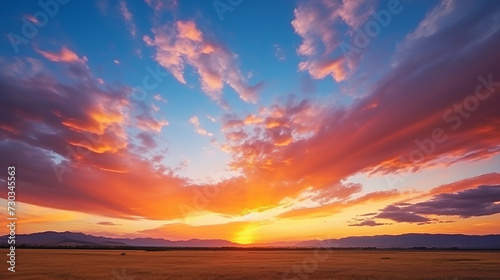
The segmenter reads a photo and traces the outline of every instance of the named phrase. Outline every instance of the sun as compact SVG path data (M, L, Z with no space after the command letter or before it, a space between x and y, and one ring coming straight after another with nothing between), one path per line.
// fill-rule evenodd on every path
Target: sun
M241 244L249 244L253 243L254 239L254 233L256 229L256 227L252 225L247 225L244 229L236 233L236 235L232 242L235 242Z

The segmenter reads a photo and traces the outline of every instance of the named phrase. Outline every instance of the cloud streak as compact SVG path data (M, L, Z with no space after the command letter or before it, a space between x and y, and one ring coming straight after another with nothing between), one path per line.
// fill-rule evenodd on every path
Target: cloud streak
M133 20L133 16L129 10L127 6L127 5L126 1L123 0L119 2L119 11L125 22L127 26L127 28L130 34L134 37L136 36L136 31L137 33L136 26Z

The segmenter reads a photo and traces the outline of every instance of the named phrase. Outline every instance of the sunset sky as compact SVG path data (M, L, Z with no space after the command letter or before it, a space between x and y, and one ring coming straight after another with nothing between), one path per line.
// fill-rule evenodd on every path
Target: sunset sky
M42 0L43 6L34 1L6 1L0 11L0 148L1 186L6 186L7 165L16 165L18 234L45 231L69 231L114 237L159 237L172 240L201 239L224 239L244 244L262 242L335 238L363 235L421 233L499 234L500 223L500 1L404 1L340 0L336 1L164 0ZM7 189L0 191L0 219L7 217ZM0 235L7 234L6 226L0 228Z

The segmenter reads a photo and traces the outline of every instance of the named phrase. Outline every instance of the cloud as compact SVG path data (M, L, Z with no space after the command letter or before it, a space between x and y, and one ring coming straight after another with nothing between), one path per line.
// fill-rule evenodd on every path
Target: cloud
M477 47L489 38L494 37L494 35L499 29L498 18L494 16L499 13L495 10L488 10L488 4L478 5L474 5L473 3L450 0L442 0L438 5L427 14L414 31L408 34L402 42L397 45L397 51L394 56L392 64L397 65L403 60L412 60L412 54L421 50L422 46L427 46L428 50L420 53L419 57L413 57L413 60L422 59L437 62L455 55L459 52L464 51L468 51L468 49L460 47L444 57L439 57L437 53L452 44L451 40L467 40L474 35L474 41L467 44L458 44L462 46ZM475 35L467 33L457 33L460 27L477 33ZM444 32L454 34L441 41L437 40L437 37L445 35ZM496 2L489 8L494 8L498 7ZM467 26L470 21L471 26Z
M349 224L349 226L367 226L371 227L378 226L387 225L384 223L379 223L373 220L369 220L367 219L355 224Z
M215 123L216 121L217 123L217 119L215 117L208 115L205 116L210 120L210 121Z
M242 137L244 132L248 136L244 142L237 145L232 145L231 148L233 155L233 166L238 167L243 167L247 164L247 160L255 157L259 157L258 153L265 157L267 151L271 151L273 146L286 146L296 141L306 138L310 136L319 130L317 119L321 117L324 108L307 100L296 102L291 100L286 104L272 106L261 111L260 114L249 114L243 119L239 118L235 115L228 114L223 117L223 122L222 129L226 134L226 138L233 139L236 133ZM240 136L238 140L243 140Z
M153 97L155 100L160 101L164 103L167 103L167 101L163 96L159 94L155 94Z
M43 70L43 64L40 60L29 57L17 57L13 59L7 59L0 57L0 71L14 75L19 77L32 76L39 73Z
M359 172L367 172L379 175L397 174L401 172L415 173L427 168L442 168L456 163L491 158L500 152L497 128L500 124L500 112L496 106L500 101L500 86L486 86L485 80L500 81L500 70L495 62L500 60L496 47L500 42L500 36L487 30L487 35L480 32L487 23L499 19L499 12L484 4L481 8L481 17L467 17L443 29L437 29L433 36L418 39L415 44L422 44L421 40L433 48L410 48L411 53L376 83L365 96L354 101L352 105L342 106L319 99L306 98L302 100L290 98L245 116L231 115L223 119L223 132L244 131L249 137L224 146L232 155L231 167L240 171L252 180L258 181L257 177L266 178L268 182L276 182L266 190L282 198L286 196L294 197L310 187L314 190L326 189ZM477 100L477 109L468 111L463 118L456 108L465 108L463 103ZM485 37L482 44L475 44L475 36ZM479 101L475 93L487 96L487 100ZM440 135L439 142L432 140L436 132Z
M407 40L414 40L432 35L442 28L442 24L447 22L449 20L449 16L453 11L455 7L455 0L442 0L439 4L426 15L424 19L420 22L415 31L407 35Z
M279 44L275 43L271 45L272 46L274 50L274 54L276 58L280 61L284 61L286 58L285 54L283 50L280 46Z
M415 205L408 206L412 211L423 214L448 215L457 215L463 218L468 218L474 216L479 216L490 215L500 213L500 185L489 186L483 185L476 188L466 190L456 193L447 193L439 194L429 201L413 204Z
M133 15L132 15L127 7L127 5L126 1L122 0L119 3L119 11L121 15L125 21L127 25L127 28L130 34L135 37L136 35L136 27L134 22L133 21Z
M427 201L411 204L407 203L399 205L390 205L383 209L375 218L391 219L397 222L420 223L427 223L432 220L425 215L454 216L458 216L462 218L468 218L478 216L485 216L500 213L500 185L493 185L491 186L483 185L476 188L469 189L456 193L442 193L435 196Z
M139 114L135 117L136 119L136 124L138 128L148 131L161 132L163 127L169 125L169 122L166 120L158 120L153 117L149 111L143 111L143 112Z
M104 222L98 222L97 225L112 226L118 226L121 224L116 224L112 222L102 221Z
M77 54L68 48L63 46L60 52L59 53L55 53L46 51L44 51L37 49L35 50L47 59L54 62L66 62L70 63L75 62L79 62L84 64L87 62L87 58L84 56L80 59Z
M233 131L226 133L225 137L226 137L227 140L232 141L239 141L244 139L248 137L247 133L243 132L245 131L239 130L241 131Z
M293 209L289 211L279 215L279 218L308 218L323 217L330 216L335 213L338 213L348 208L353 206L360 205L377 202L396 198L402 195L398 190L389 190L387 191L380 191L368 193L358 198L354 199L347 199L330 201L322 205L314 207L303 208L299 208Z
M397 206L391 205L390 205L383 209L381 213L375 216L375 218L389 219L397 222L418 223L423 224L427 223L431 221L432 220L428 218L410 211L406 211Z
M326 204L336 200L344 200L348 199L351 195L359 192L362 190L362 186L359 184L355 184L349 183L347 184L338 184L330 188L326 188L319 191L312 199L314 201L318 201L322 204Z
M145 1L148 5L154 9L155 13L165 11L171 11L175 9L178 5L178 4L177 0L145 0Z
M189 121L194 127L196 132L201 135L212 136L214 135L210 132L201 127L201 125L197 116L194 116L190 118Z
M359 215L360 216L365 217L370 216L374 216L378 213L376 212L370 212L372 213L367 213Z
M439 186L429 191L429 195L435 195L443 193L452 193L460 191L481 185L485 185L500 184L500 173L492 172L494 173L489 173L469 178L455 182Z
M344 57L339 57L331 60L326 59L320 60L315 60L303 62L299 63L299 70L303 71L307 70L313 79L322 79L330 74L336 81L341 81L345 79L347 75L346 60Z
M166 69L180 82L185 84L184 73L185 64L191 65L195 70L199 76L202 88L205 93L215 100L221 100L223 86L227 84L236 91L241 99L247 102L256 102L258 97L258 93L262 86L262 83L252 86L247 85L247 82L237 65L236 55L232 53L223 46L206 39L201 31L199 30L194 21L177 21L172 25L166 25L152 29L155 38L151 38L147 35L143 37L144 42L149 46L154 46L156 49L155 60Z
M23 176L19 178L19 190L26 194L19 201L50 208L75 211L102 216L129 219L145 218L150 219L174 219L204 211L211 212L237 214L255 203L254 199L243 201L234 198L239 193L253 189L240 178L232 178L221 181L214 185L199 185L177 176L174 169L162 164L162 156L151 152L146 153L133 144L134 135L145 146L154 147L154 132L160 131L161 122L152 117L147 106L135 102L131 97L132 88L101 86L93 79L71 79L63 83L43 72L35 75L18 77L11 72L0 74L0 86L3 90L0 100L0 154L0 164L9 166L14 158L16 167L23 170ZM200 206L199 197L207 189L219 189L219 195L210 199L210 204ZM135 128L145 126L146 130L137 134ZM195 211L183 212L179 206L184 206ZM5 198L5 193L0 197Z
M237 115L231 114L227 114L223 116L223 120L222 129L225 130L235 129L242 128L245 124L243 120L239 119L238 119Z
M339 82L346 79L349 67L351 67L343 56L338 56L334 58L330 57L338 47L342 41L343 35L339 33L341 23L352 30L357 28L368 19L369 15L374 11L375 5L375 1L358 0L352 1L316 1L302 2L294 10L294 18L291 23L295 32L302 38L302 42L296 52L308 60L299 63L299 71L307 71L315 79L321 79L330 75L335 81Z
M137 137L141 142L142 146L143 146L149 149L152 149L158 146L156 142L150 133L144 132L142 132L138 134Z
M13 82L21 82L13 77L2 76L0 81L4 90L2 97L2 112L0 119L6 127L15 127L18 133L3 135L8 137L2 139L21 140L30 143L39 141L45 145L50 146L63 153L65 145L56 146L61 142L50 143L50 139L57 135L61 135L70 143L77 143L81 140L88 138L101 138L103 139L91 147L93 150L102 152L116 150L126 145L126 141L119 132L126 118L125 113L129 108L124 94L120 92L106 92L92 84L79 84L71 86L58 83L53 78L41 74L22 81L23 87L16 86ZM87 141L80 145L86 145Z
M181 201L190 201L191 195L180 188L187 182L172 175L166 175L159 172L147 158L133 152L129 143L128 126L132 124L135 109L130 101L131 89L103 87L96 85L93 79L70 80L68 84L62 83L52 77L41 73L27 77L7 76L3 71L0 75L0 86L3 90L0 100L0 151L4 156L0 161L2 165L12 164L13 158L17 167L26 175L19 179L20 190L27 193L20 201L40 206L77 211L104 216L125 218L144 217L150 216L146 211L154 210L139 200L139 189L150 191L160 198L156 202L167 203L167 197L176 197ZM151 212L152 217L179 216L179 210L174 206L162 214ZM145 145L153 145L150 137L143 133L139 135ZM144 180L143 175L150 178Z
M27 14L29 15L24 15L24 17L25 17L31 22L35 24L39 24L39 22L37 18L32 15Z

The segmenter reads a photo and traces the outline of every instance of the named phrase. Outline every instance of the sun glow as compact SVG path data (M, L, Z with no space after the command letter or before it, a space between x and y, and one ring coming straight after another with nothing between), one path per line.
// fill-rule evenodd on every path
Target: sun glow
M242 230L236 233L236 235L232 242L235 242L241 244L250 244L254 242L254 234L257 228L253 225L248 225Z

